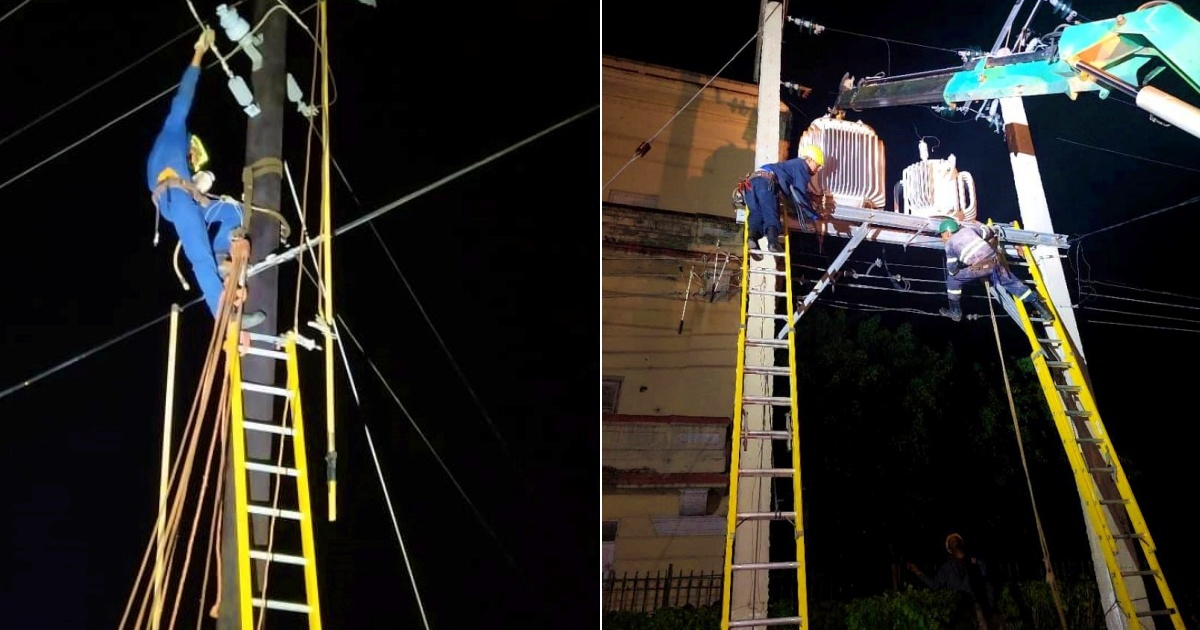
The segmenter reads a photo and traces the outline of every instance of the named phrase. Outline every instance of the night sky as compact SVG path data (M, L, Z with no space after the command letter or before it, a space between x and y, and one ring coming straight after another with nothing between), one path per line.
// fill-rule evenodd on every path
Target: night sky
M333 222L341 226L582 112L585 116L333 240L336 309L383 378L350 341L345 344L361 408L338 361L339 519L325 520L323 362L320 354L301 351L325 627L424 627L363 431L369 426L431 628L469 628L498 623L547 628L594 617L598 446L595 334L594 249L577 243L590 232L591 185L598 126L598 12L565 11L561 4L431 6L412 11L386 0L374 8L352 0L329 2L330 54L336 98L330 113L332 152L354 192L334 175ZM0 416L8 430L0 451L7 491L0 516L3 628L116 628L155 518L168 334L164 320L23 387L23 382L159 317L200 295L182 290L170 265L176 234L164 221L161 244L152 246L154 213L145 184L145 158L168 109L170 94L129 113L180 79L199 31L185 1L140 5L5 0L0 18L0 199L9 222L4 258L10 269L0 328ZM246 122L218 66L203 72L189 124L208 144L218 192L240 195ZM199 304L183 311L175 407L177 427L186 419L213 321ZM297 182L303 177L307 121L286 104L284 158ZM313 42L293 21L289 27L288 68L307 93L312 74ZM294 263L280 271L280 321L290 322L298 279ZM315 318L317 294L306 280L300 296L300 324ZM308 228L317 230L318 179L309 188ZM454 477L448 474L386 388L390 387ZM196 1L196 10L215 27L217 2ZM249 81L249 59L239 54L229 64ZM195 601L185 599L180 625L193 623ZM296 209L285 190L284 214L295 223ZM202 543L193 556L193 581L204 559ZM218 49L233 48L218 28ZM315 9L301 15L315 29Z
M1198 208L1194 203L1146 216L1196 197L1197 139L1182 130L1158 124L1119 93L1102 102L1095 93L1083 93L1076 102L1061 94L1024 99L1055 231L1076 237L1091 233L1072 247L1064 261L1097 400L1120 459L1140 472L1133 485L1176 598L1200 588L1188 574L1200 556L1189 538L1187 480L1191 478L1195 431L1187 391L1195 385L1190 360L1200 348L1200 295L1192 274ZM827 29L817 36L787 22L784 27L782 79L813 88L807 99L783 91L801 130L835 103L838 83L845 72L857 78L879 74L898 75L959 65L955 49L990 49L1014 4L926 1L917 3L789 3L786 15L819 23ZM757 30L758 2L749 0L711 8L626 2L607 2L602 53L711 75L727 65L722 77L751 83L755 45L743 47ZM983 122L961 117L943 118L923 106L849 112L846 118L871 124L887 146L888 205L902 168L918 160L917 141L926 136L933 158L957 157L959 169L973 174L980 199L980 216L1004 223L1020 217L1005 139ZM978 349L979 356L995 358L996 346L988 319L956 324L933 316L945 304L944 295L917 297L841 288L820 299L919 310L918 314L889 314L891 323L910 321L930 339ZM929 266L923 277L939 278L940 254L888 247L888 262ZM823 255L812 237L805 236L793 244L807 264L827 264L845 241L825 238ZM1090 20L1106 19L1137 8L1138 2L1080 1L1073 7ZM1154 86L1195 105L1200 100L1188 85L1168 71L1151 81ZM1028 342L1001 312L1001 324L1010 357L1029 356ZM1030 26L1037 33L1047 33L1061 22L1043 2ZM884 250L864 246L851 260L860 272ZM987 315L986 301L966 300L966 312ZM1020 28L1036 1L1026 1L1015 25ZM1200 2L1179 2L1192 16L1200 15ZM1069 519L1079 519L1079 504L1068 502ZM1032 518L1028 511L1013 516L1024 524ZM634 146L611 149L631 156ZM1037 540L1027 541L1036 556Z

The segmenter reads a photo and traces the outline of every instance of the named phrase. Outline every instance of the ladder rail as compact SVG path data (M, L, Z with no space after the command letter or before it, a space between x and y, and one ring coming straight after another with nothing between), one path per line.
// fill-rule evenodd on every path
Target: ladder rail
M796 302L793 293L793 285L790 244L791 238L790 232L785 230L784 244L785 256L785 274L788 324L786 328L788 350L789 384L791 401L790 414L790 445L793 475L793 511L795 512L794 533L798 566L796 571L797 587L797 614L799 618L798 629L803 630L810 628L807 601L806 558L804 538L804 528L800 458L799 406L795 330L796 322Z
M309 626L310 630L321 630L321 623L316 566L315 544L312 520L312 511L308 480L307 454L300 391L297 350L295 333L289 333L285 346L288 389L294 394L289 398L292 409L293 445L295 476L299 506L299 510L304 517L301 523L301 540L303 556L308 560L304 566L304 573L307 596Z
M236 506L244 506L248 504L247 482L244 472L246 461L243 391L239 385L242 381L241 364L239 353L239 327L236 322L229 324L225 346L227 369L231 383L230 396L231 448L233 452L233 477ZM250 537L248 524L239 514L234 519L237 548L239 620L243 630L253 630L253 614L251 580Z
M1091 412L1089 417L1076 419L1090 429L1091 436L1080 436L1078 427L1067 414L1063 398L1047 362L1047 353L1022 303L1014 299L1024 329L1034 350L1034 364L1075 476L1077 486L1084 495L1087 512L1108 552L1104 554L1106 566L1112 578L1118 599L1128 619L1135 619L1136 614L1125 578L1117 562L1114 545L1121 544L1111 530L1101 499L1100 490L1085 459L1077 438L1084 437L1099 438L1104 448L1098 450L1109 466L1119 495L1125 500L1125 509L1134 533L1141 534L1137 541L1141 545L1146 562L1153 574L1163 605L1169 610L1174 627L1182 630L1184 625L1157 558L1157 549L1126 475L1104 425L1087 381L1084 376L1059 317L1049 324L1060 341L1053 349L1068 366L1066 371L1072 388L1070 394L1077 397L1082 408ZM1053 308L1031 247L1022 247L1023 254L1034 282L1034 288L1043 301Z
M749 251L749 226L747 223L743 231L740 309L735 370L736 370L732 433L731 438L731 459L729 475L729 494L722 587L722 609L721 626L723 630L729 628L731 609L732 570L734 541L737 524L737 508L740 485L739 478L742 429L746 344L748 319L749 277L750 264Z

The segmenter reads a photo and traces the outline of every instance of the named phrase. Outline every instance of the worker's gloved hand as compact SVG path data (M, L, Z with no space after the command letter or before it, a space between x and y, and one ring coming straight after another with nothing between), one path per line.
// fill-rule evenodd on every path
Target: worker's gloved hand
M215 32L212 28L206 27L194 45L194 49L198 51L207 51L213 44L215 40Z

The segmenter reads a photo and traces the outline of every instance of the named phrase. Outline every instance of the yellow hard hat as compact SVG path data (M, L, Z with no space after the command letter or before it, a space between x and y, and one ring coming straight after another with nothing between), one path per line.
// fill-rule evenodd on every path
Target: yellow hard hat
M800 148L799 155L802 158L811 158L818 166L823 167L824 165L824 158L823 151L818 146L809 144Z
M193 171L199 171L206 165L209 160L208 154L201 140L195 135L190 135L190 150L189 155L190 165Z

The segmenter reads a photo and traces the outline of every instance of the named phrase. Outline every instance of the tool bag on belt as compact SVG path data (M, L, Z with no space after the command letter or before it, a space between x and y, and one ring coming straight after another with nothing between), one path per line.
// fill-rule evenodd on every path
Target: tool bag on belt
M739 180L733 192L732 197L734 208L747 207L745 197L751 188L750 180L755 177L765 177L775 184L776 176L774 172L764 169L760 169L749 173Z

